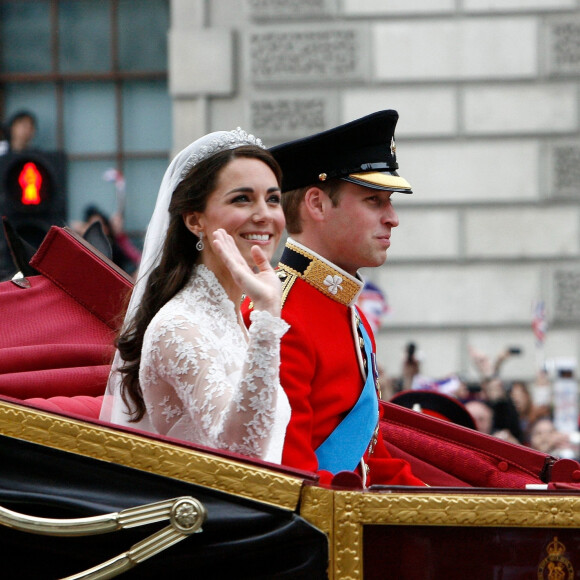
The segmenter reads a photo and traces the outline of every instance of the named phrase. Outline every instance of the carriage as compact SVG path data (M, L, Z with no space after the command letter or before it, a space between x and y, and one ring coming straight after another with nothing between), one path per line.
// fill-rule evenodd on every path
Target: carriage
M66 228L52 227L25 271L0 285L0 535L3 578L152 578L186 575L197 578L380 579L466 579L580 578L580 463L553 457L384 401L381 428L391 455L407 459L429 488L374 486L364 490L347 473L322 486L317 475L99 421L99 416L116 326L131 280L95 248Z

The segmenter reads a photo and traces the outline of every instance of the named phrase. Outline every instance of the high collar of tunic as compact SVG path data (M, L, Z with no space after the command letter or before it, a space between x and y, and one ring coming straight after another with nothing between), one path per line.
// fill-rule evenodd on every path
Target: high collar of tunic
M279 265L279 276L284 282L284 276L290 275L299 277L331 299L351 308L356 302L364 285L363 281L358 277L353 276L295 240L288 238Z

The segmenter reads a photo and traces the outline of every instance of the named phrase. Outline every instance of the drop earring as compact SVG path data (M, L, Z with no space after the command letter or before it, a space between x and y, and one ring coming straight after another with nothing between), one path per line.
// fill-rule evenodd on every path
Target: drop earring
M203 231L200 231L198 235L199 239L197 243L196 244L196 248L200 253L204 248L203 235Z

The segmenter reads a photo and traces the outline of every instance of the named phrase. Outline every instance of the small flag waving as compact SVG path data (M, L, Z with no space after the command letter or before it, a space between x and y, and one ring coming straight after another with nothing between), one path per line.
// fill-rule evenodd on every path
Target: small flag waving
M374 333L377 333L382 323L383 316L390 311L387 298L380 288L371 282L366 281L357 303L359 307L363 312L372 328Z
M121 216L124 214L125 206L125 179L122 173L118 170L114 168L110 168L104 172L103 179L108 182L113 182L115 185L117 206L117 210Z
M547 329L547 324L545 304L543 300L538 300L533 307L532 327L538 346L544 345Z

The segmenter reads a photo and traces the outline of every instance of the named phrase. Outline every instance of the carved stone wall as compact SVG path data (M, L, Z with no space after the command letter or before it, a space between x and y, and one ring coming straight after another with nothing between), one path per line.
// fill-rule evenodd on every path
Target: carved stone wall
M362 274L379 284L388 296L390 312L377 336L379 363L389 375L398 376L406 344L415 342L422 354L421 372L436 379L457 371L472 381L477 378L467 350L472 345L493 357L509 345L521 346L523 355L509 359L501 369L505 377L533 379L541 358L580 358L580 38L580 3L570 0L388 0L170 0L182 8L178 14L196 12L196 23L179 19L171 25L194 37L197 28L227 30L231 35L232 55L227 83L212 82L208 75L196 82L193 74L180 85L192 86L190 98L180 92L175 101L175 127L193 133L241 126L261 137L268 146L324 130L381 109L398 109L397 141L400 172L413 185L414 195L394 198L401 224L394 231L385 266ZM541 298L546 304L548 331L543 351L539 354L532 328L532 304ZM211 71L217 59L205 50L196 70ZM195 85L205 89L195 95Z
M551 173L552 177L550 185L554 195L563 197L576 198L580 189L580 141L554 145L552 146Z
M286 18L295 19L335 15L337 11L337 0L247 0L248 10L251 18L256 19L282 19Z
M249 40L251 78L255 84L302 83L311 83L315 85L326 82L332 84L364 80L368 75L367 42L368 36L362 27L341 27L325 25L320 27L296 28L288 26L256 30L250 33Z
M328 125L326 119L326 101L322 98L287 99L280 98L267 100L252 100L251 105L251 125L257 133L264 136L277 135L301 135L319 132L326 129Z
M557 269L554 275L555 294L554 307L554 321L567 324L574 323L580 323L580 269Z
M555 74L559 74L580 73L580 18L575 16L571 18L565 17L556 19L549 22L547 26L548 48L547 54L549 61L550 73Z

